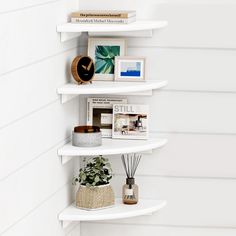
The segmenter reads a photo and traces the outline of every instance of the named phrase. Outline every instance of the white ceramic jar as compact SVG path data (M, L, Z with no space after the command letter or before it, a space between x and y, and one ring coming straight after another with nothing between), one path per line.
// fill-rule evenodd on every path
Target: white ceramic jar
M102 137L101 132L99 127L95 126L79 126L75 127L73 132L72 133L72 144L73 146L84 147L92 147L101 146L102 144Z

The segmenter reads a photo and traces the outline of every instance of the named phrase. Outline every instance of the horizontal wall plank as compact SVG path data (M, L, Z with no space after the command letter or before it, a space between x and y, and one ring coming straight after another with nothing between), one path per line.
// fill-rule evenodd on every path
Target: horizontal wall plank
M197 92L165 91L160 90L154 92L153 96L144 96L140 97L134 96L130 96L127 101L131 104L148 104L150 109L150 132L176 132L185 133L183 132L192 133L190 132L199 133L209 133L216 134L220 133L227 134L236 134L236 127L235 123L236 117L236 111L233 109L236 105L236 94L230 93L205 93ZM85 112L86 106L86 95L80 98L80 109ZM81 121L85 122L86 115L81 112L80 117ZM95 96L99 98L99 95Z
M146 216L123 220L116 222L125 223L139 224L162 225L191 226L200 227L236 227L236 203L235 205L236 192L235 188L236 180L204 179L169 178L159 177L142 177L136 176L136 183L139 185L141 197L151 199L167 199L167 206L157 213L151 216ZM116 176L113 179L113 185L117 196L121 196L121 187L125 181L125 176Z
M201 49L173 48L163 48L155 47L151 48L147 47L137 47L139 48L128 47L127 55L132 56L146 57L147 62L146 65L146 79L157 80L168 80L168 85L162 89L173 90L195 91L216 92L236 92L236 81L235 79L236 75L234 62L236 59L236 51L234 50ZM79 49L81 54L85 54L87 50L87 38L83 38L83 46Z
M57 1L61 1L59 0L22 0L20 1L16 0L12 0L14 1L9 1L1 2L0 5L0 14L6 13L5 14L10 12L11 11L21 10L28 7L37 7L38 5L45 4L52 4L50 3Z
M152 79L167 80L168 82L166 89L181 90L218 91L223 91L236 92L236 79L235 81L236 73L235 68L236 52L235 50L193 49L162 48L129 48L128 53L133 56L144 56L147 58L146 69L147 74L146 79Z
M9 227L25 216L50 196L56 192L60 188L66 184L72 179L73 171L73 162L70 162L68 165L64 166L61 165L60 159L57 154L57 150L59 145L48 152L44 154L28 165L18 171L5 180L0 182L1 194L0 208L1 210L2 218L0 222L0 233L4 231ZM66 199L64 194L63 198Z
M106 224L102 223L82 223L82 232L83 232L81 236L93 235L100 236L104 236L104 230L107 232L112 232L112 236L121 236L119 235L126 236L132 235L139 236L147 235L176 236L200 236L198 235L205 236L234 236L236 233L236 229L232 229L210 228L195 228L191 227L187 228L183 227L170 227L154 226L136 225L132 225L110 224Z
M70 64L76 54L76 49L73 49L66 52L56 56L13 72L0 77L0 105L1 109L0 124L0 128L54 101L59 99L56 90L59 86L69 81L71 76L69 68L70 68ZM8 105L5 106L6 100Z
M56 25L67 21L67 17L69 13L77 8L77 0L61 0L51 4L41 5L36 8L28 8L21 11L18 11L7 14L0 15L1 40L0 49L1 52L0 57L0 74L2 74L17 69L45 58L62 52L68 49L73 48L78 44L75 40L69 41L66 43L60 43L60 36L56 31ZM35 71L35 73L39 73L39 71Z
M236 126L235 122L236 118L236 111L233 109L236 105L236 94L204 93L178 92L170 92L156 91L152 97L139 98L135 97L130 97L129 102L132 103L140 103L149 104L150 108L150 131L175 132L185 132L208 133L213 133L211 134L219 133L236 134Z
M233 1L222 2L217 2L222 4L215 4L214 0L207 4L202 1L200 3L196 1L193 2L189 1L173 1L169 2L150 0L145 4L140 0L139 1L133 0L128 3L124 0L118 2L106 0L101 1L101 3L95 5L91 1L80 0L80 9L91 9L91 4L94 9L124 9L137 10L137 15L139 19L145 19L168 20L169 24L167 28L155 31L153 39L132 39L129 43L133 46L150 46L173 47L183 47L222 48L236 48L236 33L231 29L234 28L236 6Z
M38 111L20 120L5 128L0 130L0 179L5 177L43 153L71 135L72 128L78 121L78 106L77 100L73 100L73 101L63 106L57 101Z
M138 175L174 176L180 177L182 176L189 177L226 178L236 178L235 166L236 162L235 158L236 154L235 146L236 142L236 135L212 135L190 134L167 134L163 133L161 136L169 138L166 146L161 149L155 151L151 154L144 154L137 172ZM118 155L117 158L111 157L110 159L114 173L117 174L124 174L122 163Z
M70 183L62 188L54 195L31 212L25 217L18 222L7 230L3 235L6 236L17 236L21 235L28 236L53 236L51 235L63 236L67 235L69 236L76 235L75 233L79 232L77 228L71 229L71 228L63 230L59 221L58 220L58 214L66 207L70 204L73 198L72 194L71 185Z

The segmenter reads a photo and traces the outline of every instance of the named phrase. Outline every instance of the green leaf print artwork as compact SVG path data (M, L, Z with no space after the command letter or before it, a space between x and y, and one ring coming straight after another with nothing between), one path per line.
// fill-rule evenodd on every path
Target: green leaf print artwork
M100 74L114 74L114 64L115 56L120 56L120 46L96 46L95 51L95 73Z

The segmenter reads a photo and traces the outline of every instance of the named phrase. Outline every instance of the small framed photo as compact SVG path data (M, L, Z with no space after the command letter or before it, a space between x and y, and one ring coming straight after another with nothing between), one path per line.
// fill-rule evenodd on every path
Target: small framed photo
M149 130L148 128L149 112L149 108L147 105L143 105L121 104L114 104L113 107L113 119L112 134L112 138L123 139L148 139Z
M115 80L118 81L137 81L135 82L142 81L140 82L145 81L145 65L146 59L143 57L125 57L117 56L115 59Z
M95 80L110 81L114 80L115 62L115 57L118 56L125 56L126 52L126 41L125 39L113 38L89 38L88 43L88 55L92 58L95 63Z

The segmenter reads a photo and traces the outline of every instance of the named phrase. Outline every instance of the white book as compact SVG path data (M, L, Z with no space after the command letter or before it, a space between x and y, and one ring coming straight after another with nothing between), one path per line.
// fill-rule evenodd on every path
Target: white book
M136 21L136 17L126 18L80 18L72 17L71 19L71 23L89 24L128 24L132 23Z
M127 99L123 98L103 98L99 97L101 98L88 98L87 101L87 125L92 125L101 127L100 128L102 133L102 137L111 137L112 135L112 129L113 109L113 104L123 104L127 103Z
M113 113L112 138L123 139L148 139L149 133L149 123L148 125L149 117L149 107L148 105L126 104L114 104L113 107Z

